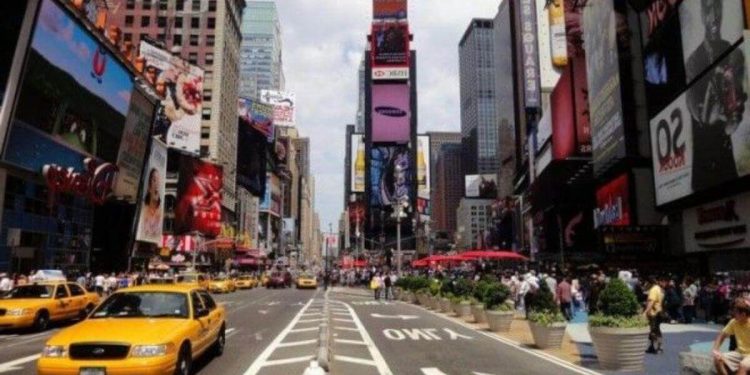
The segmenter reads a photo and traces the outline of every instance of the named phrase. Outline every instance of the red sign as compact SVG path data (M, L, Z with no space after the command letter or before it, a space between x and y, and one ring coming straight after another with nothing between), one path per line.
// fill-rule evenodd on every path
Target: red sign
M69 193L85 197L95 204L103 204L112 191L119 168L115 165L110 163L100 163L96 160L92 158L86 158L83 163L85 168L84 172L77 172L72 168L66 168L53 164L43 166L42 172L48 186L50 199L50 206L54 205L55 199L59 193Z
M183 157L180 169L180 178L178 188L179 201L175 210L175 231L179 233L185 233L197 231L208 237L217 237L221 231L221 209L223 178L223 169L219 166L188 157Z
M629 179L627 174L623 174L598 189L596 193L597 201L597 209L594 210L594 227L605 226L627 226L631 225L630 212L630 192Z
M572 94L572 88L571 69L566 66L551 96L552 120L552 148L553 158L557 160L561 159L565 159L575 154L575 143L576 145L575 133L574 104Z
M382 67L409 67L410 44L409 29L408 24L396 22L379 22L372 25L371 46L371 58L373 68Z
M406 19L408 13L407 0L373 0L373 19Z
M192 252L195 248L195 244L192 236L183 236L163 235L161 247L166 248L180 252Z

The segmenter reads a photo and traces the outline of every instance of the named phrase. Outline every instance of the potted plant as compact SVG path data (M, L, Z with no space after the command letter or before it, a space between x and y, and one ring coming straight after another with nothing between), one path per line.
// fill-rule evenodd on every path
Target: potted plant
M442 280L440 292L441 296L440 303L440 310L445 313L449 313L452 311L451 300L453 293L452 294L453 286L453 281L448 279Z
M483 302L485 306L485 314L490 331L497 332L505 332L509 331L514 315L514 309L512 304L507 299L510 293L509 287L499 282L494 282L486 287L483 298Z
M394 298L398 300L403 300L405 291L406 291L407 287L406 287L409 277L410 276L406 276L398 278L394 284Z
M598 313L589 317L589 331L601 368L609 370L632 371L643 371L643 366L645 351L648 346L648 338L649 330L647 320L639 314L640 308L635 295L621 279L612 279L599 296L597 305Z
M429 308L439 312L440 308L440 297L439 297L441 285L441 281L437 279L431 279L429 290Z
M453 289L452 308L457 317L461 318L471 314L471 304L469 299L473 289L473 282L464 278L460 278L454 282Z
M528 307L529 311L528 318L533 339L536 346L541 349L554 348L559 348L561 347L567 323L560 311L554 300L553 294L546 283L542 282L539 289L535 293Z
M426 277L418 276L420 277L415 277L413 283L413 287L416 298L413 302L424 306L428 305L427 300L429 292L430 280Z
M487 280L481 280L476 283L472 292L471 305L471 313L474 318L474 322L478 324L486 323L487 321L485 311L485 306L483 302L484 296L488 287L491 285L491 282Z

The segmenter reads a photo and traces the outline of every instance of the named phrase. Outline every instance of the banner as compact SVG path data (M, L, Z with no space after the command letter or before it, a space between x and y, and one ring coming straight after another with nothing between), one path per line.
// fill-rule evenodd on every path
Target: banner
M519 72L521 76L521 81L523 85L524 105L527 108L541 108L540 76L538 42L537 23L536 0L515 0L514 7L514 12L516 20L516 27L515 34L520 40L520 44L516 47L519 53L517 59L519 64L522 68Z
M292 92L269 90L261 90L260 98L263 103L273 106L273 121L274 125L287 126L294 126L296 123L296 111L295 107L296 101L296 94Z
M395 203L405 201L409 202L410 200L414 176L412 169L412 161L409 148L405 146L373 146L371 149L370 172L370 207L390 206Z
M221 228L221 218L222 214L221 207L223 180L223 170L220 166L182 155L180 164L179 179L177 191L178 195L178 201L175 211L175 232L180 234L198 231L207 237L214 238L220 234Z
M158 94L162 97L162 105L158 112L155 125L154 134L166 142L168 147L198 156L200 152L200 137L203 103L203 85L204 71L182 59L152 45L145 41L140 42L140 56L145 58L146 64L144 75L148 81L154 85Z
M126 198L132 203L136 201L140 179L143 171L143 161L146 156L146 149L151 129L155 106L147 97L138 90L134 90L131 98L130 107L126 119L117 159L117 165L119 170L113 190L114 196Z
M363 134L352 134L350 141L351 148L350 161L351 186L350 188L352 193L365 193L365 177L366 166L365 155L366 153Z
M418 146L417 144L417 154L416 158L417 164L417 187L418 197L429 200L430 199L431 183L431 150L430 137L426 135L421 135L417 137Z
M376 84L372 86L372 142L395 142L404 143L409 142L411 136L410 87L406 84Z
M748 227L750 223L750 194L746 193L685 210L683 214L684 237L685 249L686 253L735 249L745 249L750 247L750 241Z
M408 14L408 4L407 0L373 0L373 19L406 19Z
M484 174L482 175L469 175L465 176L465 197L468 198L495 199L498 197L497 176L493 174Z
M628 226L635 223L631 223L630 200L630 186L628 174L623 174L602 186L596 190L597 207L594 211L594 229L603 226Z
M158 140L154 139L151 146L151 150L148 162L144 171L144 186L143 193L140 200L140 213L136 235L136 241L147 242L159 245L162 240L162 233L164 214L165 184L167 164L167 148L165 144Z

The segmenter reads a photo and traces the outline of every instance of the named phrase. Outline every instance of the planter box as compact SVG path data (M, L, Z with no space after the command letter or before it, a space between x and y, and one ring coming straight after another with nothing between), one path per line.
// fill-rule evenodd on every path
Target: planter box
M450 300L446 298L441 298L440 302L441 310L444 313L450 313L452 310L452 306Z
M530 323L531 332L536 346L541 349L546 349L551 348L556 349L561 347L567 324L565 323L557 323L550 326L546 326L531 322Z
M461 318L462 317L472 316L471 315L471 305L468 301L464 301L462 302L453 304L453 310L457 317Z
M485 308L483 304L474 304L472 305L471 306L471 312L475 323L482 324L487 322L485 311Z
M486 319L489 326L489 330L493 332L509 332L513 319L514 315L514 311L501 311L485 310Z
M440 301L440 297L436 296L432 296L430 302L431 300L431 309L438 312L441 310Z
M428 301L428 295L423 293L419 293L418 295L417 293L417 301L416 301L419 305L426 306L429 304Z
M608 370L633 371L641 372L645 369L643 368L645 352L649 344L648 337L649 331L648 327L642 328L620 328L598 327L589 327L589 331L601 368Z
M393 288L393 295L394 299L399 300L401 299L402 289L397 287Z

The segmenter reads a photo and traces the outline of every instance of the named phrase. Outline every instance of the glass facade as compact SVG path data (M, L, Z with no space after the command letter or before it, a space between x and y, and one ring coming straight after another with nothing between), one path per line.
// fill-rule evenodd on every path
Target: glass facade
M278 90L284 88L284 79L282 67L282 51L281 28L275 2L263 2L249 1L244 12L241 26L242 40L240 52L240 97L257 98L261 90L267 89Z

